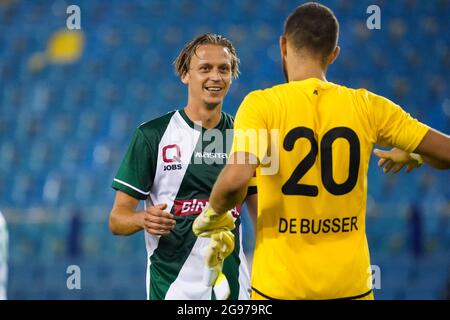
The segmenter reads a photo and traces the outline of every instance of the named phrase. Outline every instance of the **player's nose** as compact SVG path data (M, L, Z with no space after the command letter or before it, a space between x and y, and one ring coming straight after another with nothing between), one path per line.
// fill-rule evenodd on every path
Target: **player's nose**
M220 74L219 69L213 69L210 74L210 79L214 81L220 81L222 79Z

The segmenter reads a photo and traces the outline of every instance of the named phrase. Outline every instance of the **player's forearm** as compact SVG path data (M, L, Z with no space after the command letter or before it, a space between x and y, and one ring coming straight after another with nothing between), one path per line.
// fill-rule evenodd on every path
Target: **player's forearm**
M242 203L245 197L247 188L245 186L243 187L237 188L222 182L222 183L218 180L219 183L213 189L213 191L210 197L210 205L214 210L214 211L219 213L223 213L235 207L236 203Z
M231 157L230 162L225 167L219 175L213 188L210 198L210 206L218 213L223 213L235 207L236 203L242 203L245 198L247 190L247 186L249 181L253 175L255 169L254 165L248 164L239 164L235 161L235 157L234 153Z
M143 229L142 220L143 222L142 212L136 212L126 207L117 206L112 209L110 216L109 223L109 227L111 231L114 235L130 235L135 233Z
M414 152L421 155L425 163L436 169L450 169L450 136L442 133L431 128L426 134Z
M423 162L427 164L435 169L449 169L450 167L450 160L448 161L437 159L423 155L422 156Z

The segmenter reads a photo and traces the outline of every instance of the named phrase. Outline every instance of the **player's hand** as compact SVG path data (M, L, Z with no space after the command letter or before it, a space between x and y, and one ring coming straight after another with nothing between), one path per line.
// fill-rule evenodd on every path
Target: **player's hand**
M144 227L146 231L153 235L165 235L169 234L172 229L174 228L176 223L173 215L166 211L163 210L167 208L167 204L159 204L148 208L145 210L144 219Z
M396 173L406 166L407 166L406 172L408 173L422 165L423 161L419 155L406 152L400 149L395 148L388 150L374 149L373 153L381 159L378 162L378 166L383 168L384 174L392 170L393 173Z
M194 221L192 229L195 235L201 237L209 237L213 234L220 231L229 231L235 229L234 221L233 217L230 211L222 214L217 213L209 206L201 212Z
M219 231L219 232L211 234L211 241L206 251L205 260L207 268L204 277L204 281L207 286L212 286L217 300L224 300L228 298L230 293L230 289L228 281L222 270L225 258L233 252L234 248L234 234L230 231Z

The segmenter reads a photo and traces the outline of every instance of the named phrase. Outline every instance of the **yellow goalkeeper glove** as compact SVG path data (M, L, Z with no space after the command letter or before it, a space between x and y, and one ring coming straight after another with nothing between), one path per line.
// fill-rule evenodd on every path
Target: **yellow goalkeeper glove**
M201 237L211 237L211 235L219 231L229 231L235 229L234 220L230 210L223 214L219 214L214 211L211 207L207 207L206 209L202 211L194 221L192 229L195 235Z
M230 294L230 289L228 281L222 270L225 258L233 252L234 248L234 234L230 231L220 231L210 235L211 241L206 251L205 260L207 267L204 277L204 281L207 286L212 286L217 300L224 300L228 298Z
M235 228L233 216L229 210L223 214L216 213L211 207L207 207L194 221L192 228L195 236L211 238L211 241L206 250L205 259L207 267L204 277L205 285L212 286L217 299L222 300L227 299L230 293L229 285L225 276L222 272L223 263L225 259L234 249L234 236L231 230Z

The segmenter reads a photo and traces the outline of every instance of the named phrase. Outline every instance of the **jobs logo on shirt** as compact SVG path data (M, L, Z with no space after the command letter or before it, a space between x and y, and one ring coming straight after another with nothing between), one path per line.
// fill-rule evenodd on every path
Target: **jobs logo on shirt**
M181 170L182 169L181 160L181 151L180 147L176 144L172 144L170 145L164 146L162 150L162 154L163 162L165 163L163 171Z

